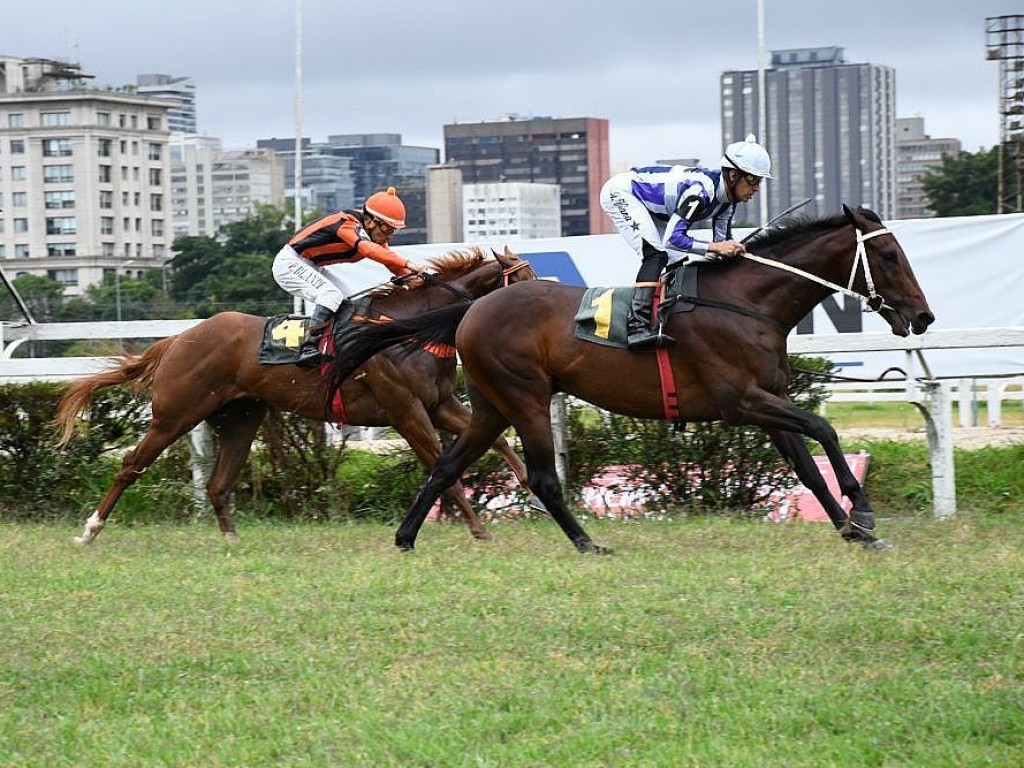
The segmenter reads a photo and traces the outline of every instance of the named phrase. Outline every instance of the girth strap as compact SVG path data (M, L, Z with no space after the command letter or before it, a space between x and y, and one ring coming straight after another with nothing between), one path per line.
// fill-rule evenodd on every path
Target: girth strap
M664 418L670 421L677 421L679 417L679 400L669 354L668 348L661 347L655 349L661 388Z

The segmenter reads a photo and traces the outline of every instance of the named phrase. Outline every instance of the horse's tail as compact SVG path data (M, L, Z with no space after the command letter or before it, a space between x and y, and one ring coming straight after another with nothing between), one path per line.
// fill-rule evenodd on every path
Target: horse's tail
M430 344L454 346L456 329L471 305L468 301L437 309L409 319L388 321L383 323L355 323L345 328L335 339L335 357L323 378L329 400L341 387L345 379L377 353L394 346L402 346L407 353Z
M164 356L176 337L172 336L157 341L139 355L121 354L117 366L77 381L72 384L59 403L53 424L61 433L57 447L64 447L70 440L74 431L77 417L88 408L94 391L112 386L129 385L133 393L137 394L149 387Z

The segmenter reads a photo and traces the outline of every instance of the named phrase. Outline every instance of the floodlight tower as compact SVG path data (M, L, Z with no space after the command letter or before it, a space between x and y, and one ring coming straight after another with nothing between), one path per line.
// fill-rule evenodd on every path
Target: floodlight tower
M997 213L1024 212L1024 128L1024 15L1007 15L986 18L986 37L987 59L998 60L1000 65L999 90L1000 134Z

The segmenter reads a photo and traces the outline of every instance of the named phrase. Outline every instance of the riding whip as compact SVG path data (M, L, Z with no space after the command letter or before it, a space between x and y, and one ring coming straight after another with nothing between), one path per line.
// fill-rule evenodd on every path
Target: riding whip
M757 234L766 229L776 222L807 204L812 200L808 197L797 203L791 206L773 218L765 224L758 227L743 238L740 242L745 243Z

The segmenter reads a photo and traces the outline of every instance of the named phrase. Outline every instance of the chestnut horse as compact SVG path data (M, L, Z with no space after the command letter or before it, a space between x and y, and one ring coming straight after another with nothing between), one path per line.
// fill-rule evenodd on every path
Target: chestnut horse
M167 447L205 420L214 429L218 444L217 457L206 489L225 540L237 539L229 498L268 406L316 420L330 420L318 371L289 364L263 365L257 359L267 318L223 311L182 333L159 341L137 356L124 355L119 366L75 382L60 401L55 422L62 431L61 446L71 439L77 416L87 408L94 390L124 384L138 390L152 391L152 421L143 439L125 458L101 504L87 521L78 543L90 544L100 532L119 497ZM357 426L393 426L427 467L432 467L442 449L435 428L455 435L468 425L468 410L456 397L456 362L453 354L441 357L421 349L414 354L385 353L366 363L340 390L346 424ZM457 301L467 302L514 282L537 278L531 266L507 250L488 259L480 249L452 253L430 260L433 271L426 281L408 289L386 284L372 292L371 312L393 318L407 317ZM457 506L474 537L490 538L457 483L445 496ZM492 442L525 485L525 468L502 437Z
M713 421L762 427L803 484L813 492L844 539L882 550L890 546L874 535L875 517L861 486L848 467L834 429L823 417L794 406L788 395L789 370L786 345L789 333L819 302L838 290L863 300L886 320L894 334L923 333L935 319L899 242L872 211L845 207L842 214L815 220L803 220L758 233L748 242L749 256L699 268L700 296L693 311L669 315L665 331L679 342L668 351L681 421ZM549 400L560 390L610 411L641 418L665 418L662 387L655 350L631 351L576 338L573 323L585 289L540 280L517 285L464 306L444 309L390 327L352 330L331 368L327 391L339 386L364 356L397 343L455 340L469 385L472 414L469 425L439 459L396 534L396 546L409 551L432 503L511 423L521 438L530 487L580 552L602 552L567 508L555 471ZM831 494L803 438L815 439L824 449L842 492L853 504L849 515Z

